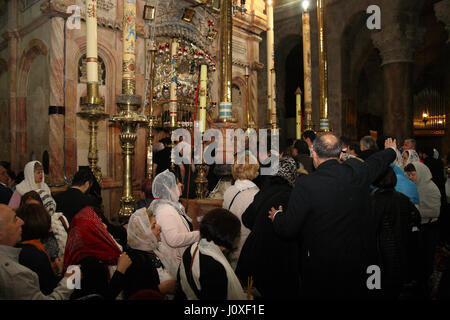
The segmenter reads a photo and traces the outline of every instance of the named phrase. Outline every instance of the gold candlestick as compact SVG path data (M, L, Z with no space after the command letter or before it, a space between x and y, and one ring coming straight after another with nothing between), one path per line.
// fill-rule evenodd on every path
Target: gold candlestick
M319 29L319 70L320 92L320 130L325 132L330 131L329 127L328 112L328 93L327 62L326 29L326 25L325 0L317 0L317 10Z
M81 97L80 99L81 111L77 113L78 116L89 121L89 147L88 158L89 166L97 181L102 186L102 177L101 168L97 164L98 160L97 137L98 121L106 118L109 116L104 111L104 98L99 96L98 83L87 83L87 96Z
M195 188L196 195L198 199L205 199L208 194L208 183L206 171L207 171L207 165L203 163L196 166L197 174L195 181L196 190ZM202 161L203 162L203 158Z
M122 178L123 185L122 188L121 206L119 212L119 218L122 223L127 221L134 211L135 200L132 191L132 159L134 155L135 144L137 137L136 131L139 124L148 124L146 117L138 114L138 110L141 104L141 97L135 94L136 81L135 76L135 50L136 32L135 28L136 24L136 4L135 0L123 1L123 55L122 70L123 74L122 81L122 93L115 98L119 109L119 114L114 116L110 121L117 123L121 129L119 136L122 149L122 159L123 163Z

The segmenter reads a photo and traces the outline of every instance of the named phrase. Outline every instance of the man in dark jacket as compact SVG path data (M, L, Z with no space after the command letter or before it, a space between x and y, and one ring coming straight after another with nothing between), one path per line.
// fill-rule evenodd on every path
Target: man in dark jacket
M57 205L56 212L62 212L67 219L69 223L78 212L86 206L96 206L96 202L93 198L86 194L91 186L93 185L95 177L90 170L84 169L85 170L80 170L74 174L71 186L66 191L59 193L54 196L55 201Z
M369 192L369 186L396 157L396 142L388 138L385 143L386 150L373 155L365 162L355 159L350 159L341 164L337 161L341 154L341 142L334 134L325 134L315 139L312 152L316 171L298 180L291 194L287 212L277 212L272 210L269 216L273 221L275 230L279 235L290 237L301 237L303 242L302 251L302 295L308 298L363 298L367 292L366 280L373 274L367 272L367 268L372 265L376 256L374 227L372 227Z

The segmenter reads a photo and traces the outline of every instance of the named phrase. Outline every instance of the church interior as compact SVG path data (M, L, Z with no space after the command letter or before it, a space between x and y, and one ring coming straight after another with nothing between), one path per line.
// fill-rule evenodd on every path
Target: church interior
M194 130L197 123L201 131L212 128L223 130L230 128L279 130L279 150L285 149L288 140L298 139L305 130L329 131L357 142L368 134L380 141L393 136L400 144L408 137L437 149L444 159L450 151L450 55L450 0L91 0L95 6L84 0L0 0L0 140L3 146L0 150L0 160L10 162L13 172L21 172L28 161L37 160L43 163L46 182L55 193L66 189L72 176L80 167L91 167L101 185L105 213L112 222L131 214L134 202L138 201L142 180L152 177L153 147L165 133L178 128ZM216 206L219 199L203 200L198 200L203 207Z

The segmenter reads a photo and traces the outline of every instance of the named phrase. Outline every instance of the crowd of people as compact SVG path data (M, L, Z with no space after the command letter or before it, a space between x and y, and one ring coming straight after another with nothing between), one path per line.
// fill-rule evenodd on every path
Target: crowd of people
M173 172L169 171L170 143L165 136L161 136L161 145L155 145L154 178L142 182L142 197L126 225L117 225L110 222L103 211L101 188L88 168L75 173L67 190L53 195L45 182L42 164L38 160L26 163L21 181L16 178L8 163L0 163L0 299L77 300L240 300L250 299L273 300L304 299L450 299L450 171L444 172L444 162L432 147L418 148L414 139L406 139L400 147L392 138L385 139L383 150L379 150L376 140L369 135L356 142L328 133L317 135L312 131L306 131L301 140L292 141L280 156L278 169L273 176L262 176L259 171L267 164L258 162L258 156L246 151L244 162L232 164L232 185L225 191L222 207L199 215L188 215L180 199L188 195L190 176L196 174L191 166L182 165Z

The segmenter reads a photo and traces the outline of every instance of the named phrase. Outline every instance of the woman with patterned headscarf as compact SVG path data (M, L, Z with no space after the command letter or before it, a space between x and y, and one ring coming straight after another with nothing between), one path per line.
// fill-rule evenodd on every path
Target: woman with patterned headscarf
M269 178L269 180L255 196L253 202L242 215L242 223L251 231L241 251L236 269L236 274L245 284L249 276L253 278L254 287L258 290L264 299L288 299L297 298L299 289L298 255L298 246L296 241L290 241L280 237L275 232L271 220L267 217L267 213L272 207L287 206L291 192L295 182L297 166L295 160L289 157L279 159L279 167L277 173Z

